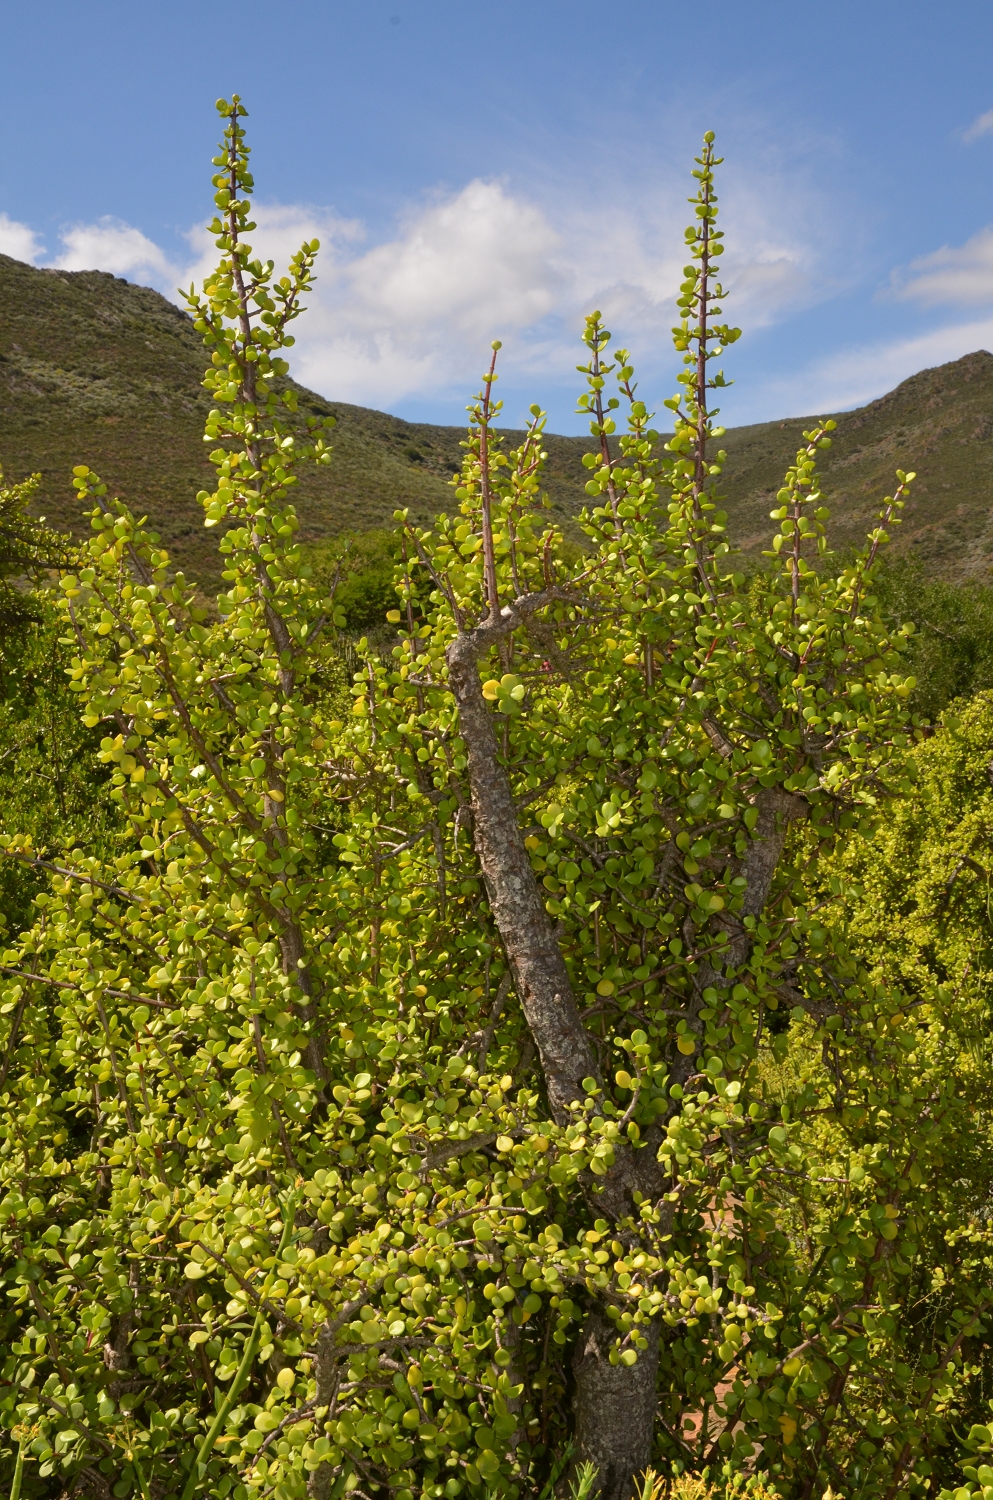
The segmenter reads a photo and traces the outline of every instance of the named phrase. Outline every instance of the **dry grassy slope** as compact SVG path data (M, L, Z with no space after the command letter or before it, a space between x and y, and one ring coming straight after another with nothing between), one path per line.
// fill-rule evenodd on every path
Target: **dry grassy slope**
M73 464L86 463L102 474L114 491L151 517L177 563L208 585L216 576L216 540L204 530L196 494L211 478L201 437L207 399L200 385L205 353L187 317L158 294L103 273L41 271L0 255L0 460L11 476L41 471L43 510L53 523L76 530L79 521L68 477ZM898 544L948 575L985 574L993 562L993 356L979 352L953 364L920 373L871 406L839 416L836 442L825 465L837 544L856 540L870 520L875 499L891 489L894 467L916 468L921 478ZM462 429L413 423L301 391L301 409L337 415L332 468L305 476L297 497L305 539L317 540L340 532L387 525L399 504L425 520L452 501L448 480L459 465ZM733 535L751 552L767 544L769 505L809 418L729 430L726 480ZM579 460L590 439L548 437L548 490L557 509L566 515L582 504L585 475Z
M101 474L113 491L150 516L178 565L207 583L216 575L216 536L204 531L196 493L209 484L211 473L201 436L208 400L200 385L205 362L204 349L188 318L159 294L104 273L38 270L0 254L0 461L12 478L39 470L42 476L41 508L54 525L78 530L79 519L70 483L71 466L84 462ZM453 501L449 481L461 463L461 429L417 424L301 391L300 410L337 415L332 467L304 473L296 498L306 540L389 524L394 510L403 505L424 521ZM576 508L585 476L578 459L589 444L580 439L550 438L549 495L562 511Z
M822 462L824 489L832 514L830 533L835 548L859 541L872 521L880 499L893 491L896 467L918 472L902 525L894 534L895 551L916 555L935 573L950 577L986 576L993 567L993 354L979 350L955 362L918 373L875 402L851 412L838 414L834 445ZM786 463L815 417L730 429L724 442L729 455L726 473L732 527L739 543L749 552L767 545L770 509Z

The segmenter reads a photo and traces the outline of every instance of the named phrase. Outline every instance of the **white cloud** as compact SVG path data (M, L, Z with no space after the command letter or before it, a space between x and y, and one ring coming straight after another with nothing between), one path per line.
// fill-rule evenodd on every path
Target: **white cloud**
M845 410L877 398L921 370L947 363L980 349L993 350L993 317L937 328L919 336L842 350L778 382L765 383L761 392L763 414L743 420L765 420L769 410L782 408L782 414L810 415ZM802 392L802 407L797 405L797 391Z
M475 180L449 201L434 205L409 219L400 238L371 250L350 266L347 278L350 305L363 311L355 317L371 328L387 327L396 335L412 334L419 342L425 330L443 321L473 340L539 323L554 308L559 280L555 265L560 239L539 209L508 194L500 184Z
M517 385L533 383L534 395L569 378L577 361L583 314L599 306L619 342L629 345L642 373L672 355L667 334L676 314L674 300L686 255L682 230L688 216L685 181L675 176L629 191L623 186L578 198L568 184L545 184L529 197L501 181L478 179L407 209L385 241L370 245L363 225L319 206L255 203L252 247L281 270L303 239L321 239L316 283L307 315L294 327L293 373L300 381L334 398L379 406L476 390L492 338L504 340L501 368ZM722 278L731 293L724 315L749 327L766 326L835 289L824 268L831 234L823 204L784 179L750 184L740 178L722 205L731 247L722 262ZM178 288L201 283L217 261L215 242L203 227L189 231L187 254L169 255L137 228L112 217L65 227L55 265L67 270L102 269L151 286L182 304Z
M171 282L174 286L178 271L159 247L139 230L111 216L105 216L94 223L67 226L59 232L64 251L52 262L57 268L71 271L102 270L140 282L158 285Z
M35 264L45 251L38 235L27 225L12 219L5 213L0 213L0 252L20 261Z
M963 143L970 144L984 136L993 133L993 108L980 115L962 134Z
M838 274L831 264L839 247L847 257L853 246L839 237L838 228L819 193L806 189L801 179L785 174L762 181L740 178L725 198L722 227L727 231L728 252L722 263L731 297L727 308L732 320L753 329L774 325L799 309L825 299L839 290Z
M987 226L975 234L960 247L944 247L912 262L907 272L895 274L893 282L894 295L904 300L912 300L927 306L958 303L971 304L993 301L993 227Z
M336 246L328 266L323 250L318 265L320 281L310 315L302 321L294 369L304 383L343 399L380 405L455 389L475 390L493 337L504 340L501 364L506 378L533 380L538 400L543 382L568 378L576 361L583 314L599 306L618 340L630 345L640 367L649 364L661 346L669 359L668 331L674 320L676 292L686 254L682 241L685 188L660 192L653 206L600 203L592 208L546 195L541 206L499 183L474 180L457 193L406 215L391 241L356 253L352 246ZM770 233L771 216L742 192L732 210L734 246L721 269L731 295L726 315L755 327L772 323L819 294L816 255L799 237L793 242Z
M501 185L475 180L453 196L406 216L395 239L355 254L360 234L356 226L331 223L330 246L323 233L317 285L307 317L300 322L293 372L303 382L342 399L388 403L414 392L429 394L452 383L476 378L490 340L533 328L555 310L566 273L555 264L560 239L539 209L510 195ZM307 221L289 207L280 210L289 241L307 236ZM273 254L267 213L259 212L256 239L266 256Z

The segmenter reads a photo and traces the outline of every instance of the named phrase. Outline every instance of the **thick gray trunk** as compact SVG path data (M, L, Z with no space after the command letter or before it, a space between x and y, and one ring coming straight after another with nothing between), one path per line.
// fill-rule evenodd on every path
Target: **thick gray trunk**
M318 1408L333 1408L337 1395L339 1376L339 1367L335 1355L335 1338L338 1324L326 1323L317 1338L314 1366L316 1381L315 1401ZM307 1494L310 1500L328 1500L335 1477L335 1466L329 1461L323 1461L313 1470L307 1481Z
M493 915L504 945L524 1014L539 1053L553 1117L561 1124L573 1117L569 1105L586 1097L583 1080L590 1077L601 1083L598 1067L524 842L506 769L500 762L492 713L482 696L478 666L481 653L521 622L507 608L498 621L456 638L448 652L449 682L458 705L460 728L467 750L476 847ZM576 1400L573 1408L578 1452L597 1466L599 1491L608 1500L627 1500L633 1476L648 1464L654 1435L658 1326L646 1328L649 1344L633 1367L608 1362L617 1331L601 1307L593 1307L575 1356ZM638 1152L618 1143L614 1165L602 1179L587 1186L596 1210L618 1220L632 1213L632 1189L657 1197L663 1186L656 1157L657 1139Z
M458 706L460 730L466 743L476 846L491 908L514 977L515 989L539 1053L553 1116L560 1125L571 1119L570 1103L585 1098L582 1080L599 1075L595 1057L578 1012L569 977L523 840L507 771L500 762L492 712L482 696L478 665L482 651L508 634L516 621L508 608L494 625L487 624L457 638L448 649L449 683Z
M575 1117L570 1105L587 1099L584 1080L592 1078L602 1090L600 1069L577 1006L568 973L523 838L507 771L501 762L492 711L482 696L478 662L483 651L503 639L539 603L550 602L543 596L531 596L505 608L495 623L486 623L457 638L448 649L449 684L458 705L460 730L466 745L476 848L493 915L514 977L514 986L539 1055L553 1118L563 1125ZM619 1141L615 1148L615 1161L604 1177L588 1182L587 1191L597 1210L617 1221L633 1212L632 1190L656 1197L665 1188L655 1155L660 1137L636 1151Z
M637 1476L643 1473L651 1461L657 1401L656 1385L659 1351L659 1324L653 1321L643 1329L649 1343L634 1366L611 1365L608 1357L616 1339L616 1326L598 1308L589 1313L574 1355L576 1438L578 1462L590 1461L597 1470L597 1489L601 1500L629 1500Z
M602 1080L523 839L507 771L500 759L492 712L482 695L478 661L551 598L532 594L452 641L447 653L449 684L458 706L460 730L466 746L477 852L493 915L505 949L520 1003L539 1054L552 1113L559 1124L574 1117L570 1105L587 1098L582 1081L591 1077L602 1087ZM600 1305L589 1311L573 1360L575 1438L580 1461L590 1460L598 1470L597 1489L603 1500L629 1500L635 1479L650 1463L654 1436L660 1328L656 1321L642 1330L649 1343L634 1366L609 1363L617 1329ZM758 914L764 907L791 820L806 809L802 800L775 789L758 795L759 819L741 870L748 882L743 914ZM614 1163L603 1178L586 1185L590 1204L616 1221L632 1214L634 1189L657 1200L667 1188L656 1156L662 1133L655 1126L637 1152L618 1142ZM736 969L747 960L750 939L740 918L730 918L727 968ZM707 982L727 983L726 975L708 969ZM700 1064L685 1059L686 1075Z

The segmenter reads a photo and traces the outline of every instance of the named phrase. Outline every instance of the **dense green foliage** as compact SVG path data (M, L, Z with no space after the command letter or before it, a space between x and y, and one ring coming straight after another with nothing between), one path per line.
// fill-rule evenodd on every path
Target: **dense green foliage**
M116 841L82 824L4 957L0 1002L0 1270L5 1286L0 1406L6 1475L20 1452L25 1495L54 1496L71 1484L120 1496L480 1496L539 1492L576 1438L569 1369L587 1313L604 1307L617 1330L612 1365L634 1371L661 1335L655 1460L668 1472L769 1470L787 1496L831 1483L848 1495L922 1494L948 1475L958 1424L975 1420L989 1334L990 1232L984 990L974 941L944 927L939 849L962 860L944 898L968 932L986 933L977 880L986 811L973 770L989 752L984 704L926 743L912 710L911 638L880 605L878 556L914 476L903 475L861 554L832 567L818 467L832 424L810 428L777 496L768 572L738 572L719 498L724 436L704 402L724 381L710 362L738 338L719 318L712 137L701 155L675 343L686 360L665 441L597 314L586 321L583 406L592 421L581 556L542 503L543 413L512 450L496 437L491 369L466 442L454 514L425 529L403 514L387 642L360 645L349 694L336 632L349 622L302 549L292 495L298 472L330 462L325 419L302 414L283 359L318 249L305 244L284 278L251 256L248 154L234 103L215 179L220 266L190 307L207 348L214 485L200 496L224 566L216 616L170 562L159 538L80 463L75 480L92 538L61 581L62 641L84 729L97 735ZM480 683L594 1060L577 1096L557 1113L472 845L480 804L448 678L451 646L488 611L502 606L511 627L480 661ZM34 841L5 814L4 860L39 877Z
M990 852L993 834L993 700L985 693L954 705L936 734L913 753L914 785L867 837L851 840L840 856L837 873L845 895L837 915L846 925L853 946L873 968L878 981L905 995L904 1025L938 1007L960 1042L948 1060L956 1086L971 1103L974 1136L963 1136L957 1157L935 1189L961 1195L961 1227L947 1237L952 1258L968 1264L987 1228L992 1185L989 1178L989 992L993 930L990 905ZM971 1375L959 1421L951 1427L938 1469L946 1484L957 1485L963 1462L966 1475L986 1487L993 1481L993 1470L981 1466L993 1449L989 1419L992 1369L989 1337L965 1329L962 1346ZM920 1286L919 1317L926 1325L943 1316L948 1303L947 1283L932 1265ZM985 1264L976 1276L988 1286L990 1271Z
M66 681L69 654L59 640L60 624L49 595L20 596L0 617L0 748L0 794L3 826L26 835L34 849L58 860L65 851L81 846L92 852L110 853L114 824L104 794L105 774L94 764L99 737L83 725ZM47 882L48 872L8 860L0 864L0 911L7 933L15 933L31 923L31 899Z
M29 515L28 508L38 489L38 475L14 485L5 484L0 470L0 792L5 826L27 834L35 848L57 852L81 842L94 849L102 847L101 778L94 770L95 737L81 723L66 682L67 653L59 641L59 619L47 590L32 591L26 586L71 557L68 540ZM31 898L46 879L43 871L30 870L9 861L0 866L0 925L15 933L31 921Z
M989 848L993 839L993 697L988 692L957 704L945 717L939 732L914 751L912 788L891 807L870 836L850 841L838 863L851 887L846 904L846 925L853 945L915 1004L925 999L933 978L951 995L985 997L992 974Z
M882 606L888 614L916 626L909 657L917 680L913 704L924 717L933 721L957 698L970 697L993 687L993 586L976 580L958 584L927 575L921 563L902 561L881 569L877 587Z

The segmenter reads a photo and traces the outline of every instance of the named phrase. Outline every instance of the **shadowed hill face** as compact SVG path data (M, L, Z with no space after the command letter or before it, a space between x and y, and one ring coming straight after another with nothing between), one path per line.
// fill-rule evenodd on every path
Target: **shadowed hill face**
M902 524L894 533L894 552L918 557L934 573L952 578L987 577L993 567L993 355L980 350L954 362L918 373L883 397L856 411L838 414L833 446L821 461L824 492L832 513L828 531L835 549L859 542L872 524L880 499L894 490L896 467L918 473ZM784 469L814 416L729 430L723 441L729 456L726 474L731 527L736 540L748 551L762 550L769 533L769 514Z
M201 386L206 353L187 316L157 293L104 273L39 270L0 255L0 461L11 478L42 472L41 507L53 525L79 531L79 517L69 479L73 464L89 464L132 508L149 516L177 564L209 588L217 582L216 538L204 530L197 492L213 482L201 435L209 401ZM896 544L947 576L985 575L993 565L993 356L982 352L914 377L877 402L839 417L836 441L823 466L835 546L858 542L882 496L892 490L894 468L916 469L920 477ZM416 423L300 391L301 413L336 414L332 467L303 475L296 496L303 540L317 542L341 533L391 525L393 510L406 505L420 522L453 505L450 479L460 466L463 429ZM767 511L811 417L728 430L726 483L732 535L748 552L760 553L772 531ZM594 446L590 439L548 436L547 490L560 517L574 514L585 500L581 454Z
M79 531L79 517L70 483L71 466L85 462L137 511L149 515L178 566L208 585L217 581L216 537L205 531L197 493L215 482L201 435L210 401L200 385L207 357L189 318L157 293L104 273L38 270L0 254L0 462L11 477L41 471L40 507L55 526ZM331 468L305 472L295 496L304 541L318 541L339 533L392 525L393 510L406 505L422 523L454 502L449 480L460 469L462 429L409 423L389 415L300 392L301 413L335 414L334 461ZM583 439L551 437L548 493L561 514L578 509L586 476L579 459L591 444Z

